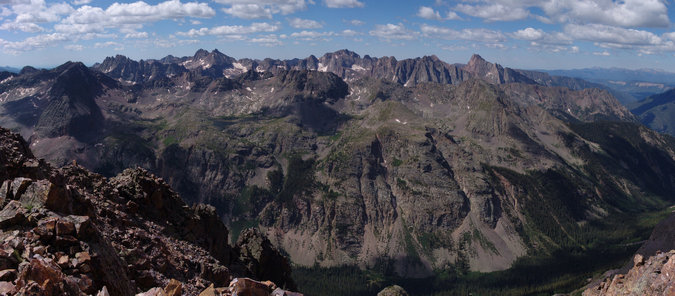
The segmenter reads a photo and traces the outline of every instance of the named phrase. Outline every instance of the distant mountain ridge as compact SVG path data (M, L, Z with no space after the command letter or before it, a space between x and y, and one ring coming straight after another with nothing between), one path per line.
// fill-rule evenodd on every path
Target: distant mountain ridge
M575 90L554 84L578 80L556 80L547 74L519 71L488 62L475 54L466 65L451 65L433 56L398 61L393 57L372 58L345 50L302 59L284 60L233 59L218 51L199 50L194 56L135 61L122 56L110 57L90 69L73 61L51 70L28 71L0 82L0 124L24 135L35 153L57 165L77 163L110 177L130 167L141 167L164 179L189 203L205 202L214 206L234 235L251 226L261 226L275 245L286 251L294 263L304 266L353 264L365 268L385 263L391 274L412 277L426 277L438 270L481 271L503 270L527 254L598 247L594 238L610 236L591 221L659 208L673 197L667 194L675 189L675 155L672 137L660 135L638 124L638 120L607 91L597 88ZM548 79L549 87L529 77ZM609 237L617 245L627 237Z
M520 70L516 70L487 62L478 55L473 55L468 64L448 64L434 55L399 61L392 57L374 58L366 55L362 58L356 53L346 49L324 54L320 59L312 55L304 59L281 60L267 59L261 60L242 59L238 61L216 50L211 52L201 49L191 57L180 57L168 56L161 59L136 62L121 56L106 58L103 63L94 65L93 68L121 81L129 83L142 83L149 80L171 77L180 73L191 72L198 76L219 77L233 77L250 70L275 73L282 70L308 70L333 73L347 81L352 81L366 76L381 79L387 79L406 86L412 86L421 83L432 82L456 85L472 77L479 77L491 83L501 84L514 82L565 87L575 90L598 88L608 91L624 104L637 100L633 96L600 84L591 83L582 79L549 75L543 72Z

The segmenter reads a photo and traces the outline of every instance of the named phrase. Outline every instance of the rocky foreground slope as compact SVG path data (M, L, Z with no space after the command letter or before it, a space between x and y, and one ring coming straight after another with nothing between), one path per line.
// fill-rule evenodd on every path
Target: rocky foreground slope
M174 295L195 295L208 288L213 293L223 293L245 288L257 287L268 293L270 288L275 286L295 290L288 262L258 230L250 229L243 232L235 246L228 246L228 230L220 220L213 207L201 204L188 207L163 180L141 169L129 169L114 178L107 179L76 164L54 169L42 159L36 159L22 138L1 127L0 130L0 231L0 294L18 295L132 295L149 290L153 293L165 292ZM246 279L230 281L238 276L271 281L266 285ZM284 290L278 290L275 295L284 295Z
M609 276L600 283L591 284L589 288L583 292L583 296L636 295L654 296L659 295L675 295L675 229L672 225L675 221L675 214L670 214L670 216L660 222L654 229L650 237L640 248L636 253L632 261L619 270L608 272Z

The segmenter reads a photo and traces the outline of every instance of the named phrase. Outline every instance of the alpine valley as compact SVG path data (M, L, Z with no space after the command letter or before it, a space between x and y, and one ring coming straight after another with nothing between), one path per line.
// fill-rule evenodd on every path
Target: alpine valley
M675 201L675 138L647 129L622 103L636 101L629 94L580 79L503 67L473 55L466 64L449 64L433 56L402 60L364 56L345 50L295 60L237 60L220 52L200 50L193 56L136 61L117 55L91 67L72 61L47 71L26 67L19 74L0 72L0 125L23 135L35 155L58 167L74 162L109 178L127 169L140 167L164 179L188 204L207 203L215 207L221 220L230 228L231 241L236 243L240 230L257 225L294 264L297 288L308 295L335 294L337 288L310 281L323 273L368 275L367 286L346 288L340 294L371 294L396 277L411 295L478 292L474 280L494 294L519 294L569 292L583 287L596 271L623 266Z

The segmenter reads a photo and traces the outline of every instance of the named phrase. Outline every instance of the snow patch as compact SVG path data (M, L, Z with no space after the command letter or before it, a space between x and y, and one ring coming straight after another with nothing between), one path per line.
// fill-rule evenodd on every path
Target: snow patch
M7 82L11 80L12 78L13 80L13 76L11 76L6 79L0 82L0 84L6 83Z
M252 92L252 89L249 87L245 88L250 92Z
M325 66L321 63L319 63L318 66L318 71L323 72L327 72L328 70L328 66Z
M243 65L240 63L236 62L234 63L233 64L234 68L240 70L244 72L248 71L248 69Z
M270 93L274 92L274 88L275 90L274 86L272 89L271 87Z
M353 64L351 67L352 70L359 71L365 71L366 69L356 64Z

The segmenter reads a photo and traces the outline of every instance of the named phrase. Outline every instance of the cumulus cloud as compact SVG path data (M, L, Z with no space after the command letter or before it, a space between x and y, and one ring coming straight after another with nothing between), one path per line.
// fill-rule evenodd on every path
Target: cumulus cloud
M366 5L365 4L359 1L355 0L324 0L324 3L327 7L332 8L355 8L357 7L362 8Z
M559 21L566 21L587 22L607 25L627 27L668 27L670 23L667 12L667 8L663 0L631 0L617 1L595 0L569 0L567 1L555 1L545 2L540 6L546 13L546 14Z
M114 3L104 11L102 8L85 5L79 8L59 24L54 26L55 30L59 32L73 34L79 33L102 32L107 28L117 28L132 25L136 25L168 19L177 19L186 17L207 18L215 16L215 11L209 7L206 3L182 3L178 0L171 0L155 5L150 5L141 1L129 4Z
M261 18L271 19L273 14L277 14L280 13L284 15L290 14L307 9L307 3L314 3L310 0L309 1L301 0L216 0L217 3L231 5L229 8L224 8L223 12L239 18L248 19L263 19Z
M375 25L375 30L370 31L369 34L371 35L387 41L396 40L417 40L419 33L408 29L401 23L397 25L392 24L382 25Z
M449 40L457 40L474 41L486 43L499 43L504 42L508 39L502 32L481 28L462 29L460 31L444 27L432 26L433 25L422 24L420 27L421 31L426 37L433 38L439 38Z
M39 33L44 31L44 28L34 23L24 23L10 22L6 22L1 25L0 26L0 30L17 31L17 30L25 32L34 33Z
M594 52L593 55L608 56L610 56L610 53L606 51L602 51L604 52Z
M573 44L573 39L563 33L558 32L554 32L548 33L540 29L535 29L530 27L523 30L519 30L512 34L511 33L511 37L521 40L531 41L539 43L547 44L568 45Z
M352 37L358 35L362 35L362 33L355 31L347 29L348 30L343 30L341 33L342 36Z
M296 32L291 34L290 37L295 38L306 41L322 39L326 39L324 37L336 35L332 32L322 32L324 33L313 31L303 31L301 32Z
M114 46L122 46L122 44L116 42L110 41L109 42L101 43L96 43L94 44L94 48L102 48Z
M71 2L73 3L71 4L79 6L80 5L91 3L94 0L76 0Z
M439 43L437 46L438 47L444 50L451 51L468 51L469 49L468 47L459 45L444 45Z
M64 46L64 48L70 51L80 51L84 50L84 47L81 45L68 45Z
M303 29L318 29L323 27L323 25L317 21L305 19L295 18L291 18L293 19L288 19L289 25L294 28Z
M663 40L652 32L642 30L628 29L597 24L577 25L579 24L569 24L564 27L565 34L577 40L604 43L622 44L627 45L656 45L661 44Z
M70 37L65 34L57 33L50 34L43 34L31 37L29 37L22 41L13 42L7 41L0 39L0 44L2 45L3 51L10 53L15 54L22 52L27 51L42 49L55 46L59 43L70 41Z
M439 12L435 11L434 10L433 8L429 7L421 6L418 11L417 16L423 18L431 20L443 21L443 18L441 17Z
M459 4L455 6L454 10L489 21L508 21L521 20L531 17L548 24L555 22L564 23L591 23L624 27L668 27L670 23L667 7L664 0L625 0L621 1L599 0L557 0L543 1L521 0L466 0L463 2L478 2L474 4ZM535 8L539 11L543 11L545 16L530 12L530 8Z
M126 33L125 37L124 37L125 39L134 38L148 38L149 36L150 35L146 32L138 32L132 31L134 32L130 32Z
M254 23L249 26L222 26L211 28L202 28L198 30L192 29L187 32L177 32L176 34L181 36L188 37L194 37L208 35L244 35L262 32L273 32L279 30L279 26L274 25L267 23Z
M365 24L365 22L359 20L353 19L355 20L343 20L343 22L348 23L352 25L359 26L361 26Z
M453 9L462 12L468 15L481 18L487 21L513 21L526 19L530 14L527 9L520 7L515 7L508 5L497 4L485 5L471 5L459 4Z
M253 38L249 41L254 43L258 43L261 45L269 47L274 47L284 45L283 41L278 40L277 36L273 34L268 34L270 35L259 35L257 38Z

